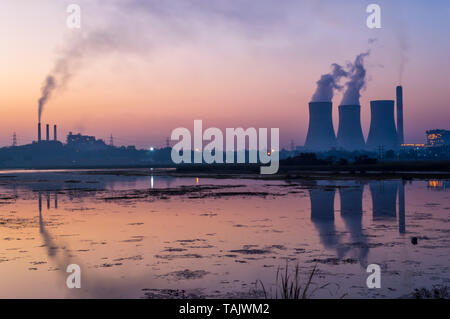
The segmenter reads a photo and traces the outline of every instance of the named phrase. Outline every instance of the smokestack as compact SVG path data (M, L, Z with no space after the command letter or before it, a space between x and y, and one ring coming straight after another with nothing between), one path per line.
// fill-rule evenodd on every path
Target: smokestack
M398 148L398 139L395 125L394 114L394 106L395 102L392 100L381 100L377 101L371 101L371 124L366 146L366 149L370 151L378 151L381 146L384 151L395 150Z
M46 141L49 141L49 124L46 124Z
M39 121L38 126L38 142L41 142L41 124Z
M54 125L54 141L57 141L57 125Z
M403 91L402 86L397 86L396 90L397 108L397 126L398 140L400 145L404 144L404 135L403 114Z
M315 151L327 151L337 146L336 136L334 130L332 120L332 102L311 102L309 105L309 128L305 144L305 148Z
M361 105L340 105L339 108L339 125L337 137L338 145L342 148L350 151L361 150L365 147L365 142L362 131L360 117Z

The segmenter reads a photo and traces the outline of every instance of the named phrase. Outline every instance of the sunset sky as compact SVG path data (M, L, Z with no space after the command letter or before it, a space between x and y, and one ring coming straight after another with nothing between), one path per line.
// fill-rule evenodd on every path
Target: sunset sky
M296 145L303 145L308 127L308 103L322 74L329 72L331 63L345 64L370 48L372 54L365 60L369 79L361 97L363 131L367 137L370 123L369 100L395 98L395 86L400 83L404 86L405 122L405 142L424 142L425 130L435 128L450 129L450 88L448 78L450 71L450 1L383 1L219 0L118 0L105 1L78 0L2 0L0 4L0 106L0 146L11 145L13 131L17 133L19 145L36 140L38 100L44 80L61 56L70 56L70 77L65 86L56 90L43 111L42 123L58 124L60 140L70 131L92 135L107 140L112 133L117 145L135 144L140 147L163 146L174 128L181 127L193 128L194 119L203 120L204 127L280 127L281 147L288 147L292 139ZM382 29L369 29L366 25L366 6L374 1L382 7ZM81 29L68 29L66 7L74 2L81 6ZM343 96L339 93L333 98L335 130L338 122L337 108Z

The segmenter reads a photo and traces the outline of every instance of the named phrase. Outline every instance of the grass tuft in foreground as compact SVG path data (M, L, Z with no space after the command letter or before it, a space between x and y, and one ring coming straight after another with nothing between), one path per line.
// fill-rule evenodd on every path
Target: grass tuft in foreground
M302 283L300 276L300 268L298 264L295 267L294 271L289 271L288 261L286 261L286 266L283 271L282 267L278 267L276 275L276 279L274 291L273 292L272 287L268 292L261 280L258 281L262 288L265 299L307 299L311 297L317 289L325 288L328 284L326 284L313 290L311 288L312 281L318 270L316 264L307 278L306 282Z

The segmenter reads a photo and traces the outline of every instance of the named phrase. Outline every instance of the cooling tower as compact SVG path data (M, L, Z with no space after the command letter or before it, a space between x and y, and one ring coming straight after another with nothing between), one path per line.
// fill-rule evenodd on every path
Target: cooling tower
M399 145L405 144L404 143L404 135L403 114L403 91L402 86L397 86L396 90L397 108L397 121L398 141Z
M38 126L38 142L41 142L41 124L39 121Z
M371 124L366 146L366 149L372 151L378 151L382 147L384 151L391 150L396 150L398 147L398 142L396 128L394 118L394 100L380 100L378 101L371 101Z
M361 106L359 105L341 105L339 108L339 125L337 137L338 146L346 150L352 151L356 150L360 150L364 149L365 143L361 126L360 116Z
M337 146L337 143L332 121L332 102L311 102L309 105L309 125L308 132L305 144L306 149L314 151L326 151Z

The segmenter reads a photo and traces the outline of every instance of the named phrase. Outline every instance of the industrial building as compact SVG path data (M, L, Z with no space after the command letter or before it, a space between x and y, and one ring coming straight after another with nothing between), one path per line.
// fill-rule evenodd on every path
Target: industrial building
M371 122L368 137L366 142L363 135L361 124L361 105L343 105L339 106L339 123L337 137L333 127L332 116L332 102L313 102L309 103L309 126L304 149L315 152L326 151L337 148L349 151L357 151L362 150L374 152L393 150L397 151L404 142L403 109L403 88L399 85L396 89L396 101L392 100L378 100L370 102L371 112ZM397 118L395 119L395 105Z
M432 130L430 130L426 131L427 139L427 146L433 147L450 146L450 130L436 129Z

